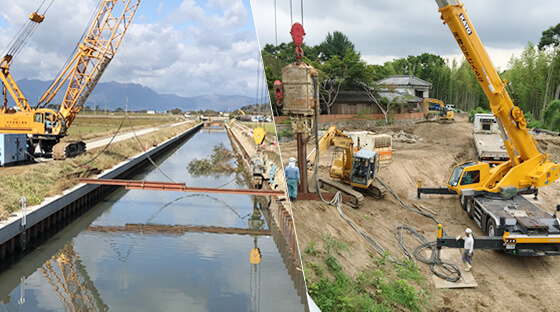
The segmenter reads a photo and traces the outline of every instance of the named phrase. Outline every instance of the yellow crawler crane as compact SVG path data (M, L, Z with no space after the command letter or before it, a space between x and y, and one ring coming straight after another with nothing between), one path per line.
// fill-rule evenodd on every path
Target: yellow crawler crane
M67 130L78 114L115 54L141 0L103 0L100 5L96 15L89 26L89 30L78 47L75 55L34 107L31 106L11 75L9 71L14 55L8 54L3 57L0 63L0 78L4 87L4 96L9 93L20 110L15 110L7 108L7 99L4 98L4 105L0 111L0 133L11 134L27 134L30 139L28 143L32 148L38 143L43 151L52 153L54 159L64 159L68 157L73 157L85 152L85 144L81 142L59 142L67 134ZM65 84L67 84L66 92L58 110L45 108ZM32 22L39 23L43 20L44 16L34 13L29 17ZM16 43L23 42L16 39Z
M489 237L482 239L475 239L475 248L500 249L510 254L519 255L560 255L560 223L556 214L552 215L525 199L521 194L533 194L537 196L538 187L552 184L559 176L559 165L549 159L549 155L539 150L537 143L526 127L527 123L520 108L514 105L505 88L507 81L501 81L472 24L462 4L455 0L436 0L442 20L447 24L489 101L491 110L499 125L510 160L491 168L489 163L474 161L460 163L455 166L447 182L447 188L422 188L419 181L418 195L422 193L459 194L462 207L481 229L487 232ZM457 247L454 238L445 238L439 237L438 246ZM558 204L557 213L560 208Z

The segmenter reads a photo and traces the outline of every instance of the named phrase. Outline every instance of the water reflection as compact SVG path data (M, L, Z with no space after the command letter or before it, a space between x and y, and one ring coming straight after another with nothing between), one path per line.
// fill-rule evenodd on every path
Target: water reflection
M1 273L0 310L13 311L105 311L109 309L120 311L304 311L302 305L263 218L260 205L249 196L217 194L191 194L120 189L68 227L6 271ZM208 177L195 178L186 173L185 165L191 159L204 157L201 153L209 153L215 144L221 142L229 146L227 135L218 133L199 133L159 166L171 178L195 186L216 186L231 182L232 176L216 178ZM161 172L154 170L139 173L136 179L165 181ZM25 303L18 305L21 290L25 290ZM257 232L235 233L236 229ZM26 277L24 288L20 281L22 275Z

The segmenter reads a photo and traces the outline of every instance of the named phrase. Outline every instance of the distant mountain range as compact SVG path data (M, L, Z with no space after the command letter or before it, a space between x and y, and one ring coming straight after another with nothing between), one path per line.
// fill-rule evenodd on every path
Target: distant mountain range
M85 104L91 108L114 110L118 108L126 109L126 98L128 98L128 111L152 110L163 112L177 108L179 108L184 111L195 110L203 110L210 109L218 111L231 111L247 105L255 104L255 98L239 95L206 95L191 97L183 97L172 94L160 94L149 88L138 84L131 83L125 84L112 81L113 82L98 83ZM36 80L23 79L16 82L33 107L43 94L49 87L51 82ZM61 103L61 99L66 88L64 86L51 103L57 105ZM9 102L9 106L15 105L8 95Z

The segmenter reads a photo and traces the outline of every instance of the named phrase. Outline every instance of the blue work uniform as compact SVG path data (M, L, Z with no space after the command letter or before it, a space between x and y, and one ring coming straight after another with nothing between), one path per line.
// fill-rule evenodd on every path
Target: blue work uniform
M276 168L274 164L272 164L270 170L270 175L269 182L272 186L274 183L274 181Z
M300 179L300 172L298 167L293 167L287 166L285 169L285 175L287 183L288 189L288 193L289 197L294 199L297 198L297 194L298 182Z

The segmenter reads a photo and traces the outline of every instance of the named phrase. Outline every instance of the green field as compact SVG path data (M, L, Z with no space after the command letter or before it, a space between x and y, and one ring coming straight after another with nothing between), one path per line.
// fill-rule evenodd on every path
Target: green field
M276 133L274 123L271 122L267 123L259 123L261 124L254 122L243 122L243 124L247 125L247 126L252 128L256 128L259 126L261 126L266 131L268 135L274 135L275 137Z
M112 135L123 121L124 113L115 113L111 115L89 114L79 114L68 129L68 140L84 140L91 139L96 137ZM162 125L162 124L175 123L182 120L181 115L163 114L129 114L130 122L125 119L121 131L131 131L131 123L135 130Z

